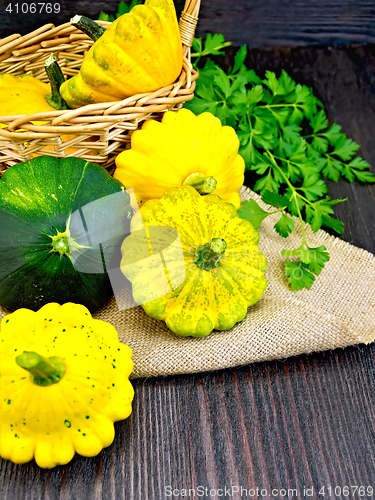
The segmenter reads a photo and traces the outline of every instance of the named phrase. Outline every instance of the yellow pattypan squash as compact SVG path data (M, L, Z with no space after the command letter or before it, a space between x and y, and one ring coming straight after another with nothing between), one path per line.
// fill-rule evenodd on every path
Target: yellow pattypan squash
M95 28L93 23L90 36L96 41L87 53L78 74L66 81L61 87L61 94L71 108L76 108L87 104L114 101L118 101L135 94L151 92L173 83L179 77L182 67L182 47L179 28L174 5L172 0L146 0L145 5L135 5L129 13L124 14L117 19L102 33L102 29L98 26L98 35L95 35ZM80 27L78 23L73 25Z
M134 300L142 306L147 314L153 318L165 321L168 327L177 335L202 337L208 335L213 329L227 330L246 317L248 307L259 301L267 285L264 275L267 264L264 256L258 248L259 236L249 221L239 218L233 205L225 202L218 196L212 193L202 197L193 187L187 186L169 189L160 200L150 200L142 206L139 213L146 229L155 226L176 228L181 242L186 276L182 283L175 288L172 284L177 274L182 272L177 261L173 261L170 255L176 255L176 245L172 244L168 256L164 253L164 267L170 288L170 292L153 300L145 301L150 287L158 288L154 259L139 258L143 251L131 239L143 227L139 217L132 221L132 234L123 242L121 269L131 282ZM157 242L154 249L152 238L150 242L150 253L155 256L158 251Z
M169 188L190 184L203 194L214 193L218 195L225 201L239 208L241 203L238 191L243 184L245 165L243 158L238 154L239 141L233 128L221 125L221 121L210 113L206 112L197 116L189 110L183 108L176 113L171 111L164 114L162 122L151 120L145 122L141 130L135 131L131 137L131 149L124 151L117 156L114 176L127 186L133 188L137 199L140 204L152 199L160 198Z
M94 319L84 306L71 303L63 304L49 303L36 312L26 309L20 309L2 319L0 333L0 456L16 463L26 463L34 458L40 467L49 468L70 462L76 452L87 457L95 456L105 447L109 446L114 438L114 422L130 416L134 389L128 379L133 367L130 348L119 342L115 328L106 322Z
M51 91L50 85L45 83L31 75L25 74L20 76L16 76L9 74L0 74L0 116L19 115L25 115L48 111L53 111L56 109L48 104L45 98ZM2 124L3 128L6 125Z
M61 98L57 89L51 92L51 86L28 74L17 76L5 73L0 75L0 116L27 115L59 109L67 109L66 103ZM50 68L53 74L57 67L56 61L52 56ZM61 137L63 141L68 141L74 138L76 135L65 135ZM69 154L77 150L72 148L67 148L64 153ZM41 125L46 122L33 120L32 123L36 125ZM42 148L48 150L54 150L53 145ZM6 124L0 122L0 128L6 127ZM38 155L32 154L33 158Z

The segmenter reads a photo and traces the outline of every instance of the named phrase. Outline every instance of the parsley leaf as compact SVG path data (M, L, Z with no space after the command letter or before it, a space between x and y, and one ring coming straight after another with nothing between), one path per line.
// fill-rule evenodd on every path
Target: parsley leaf
M293 291L300 290L304 288L310 289L315 281L315 276L311 272L310 273L302 263L286 262L285 267L285 273L287 277L288 283L290 284Z
M107 21L108 22L112 22L117 18L124 14L129 13L132 8L136 5L143 3L139 0L132 0L130 4L129 5L123 1L120 2L118 6L118 11L117 9L116 17L112 15L109 15L101 11L98 17L99 20Z
M287 238L294 228L295 222L293 219L284 214L283 213L279 221L275 224L274 228L278 234L284 238Z
M262 196L262 201L266 204L271 205L278 208L285 209L288 205L289 199L285 196L281 196L280 194L269 191L265 191L265 192Z
M330 256L325 246L318 247L309 249L309 257L310 261L307 266L308 269L317 275L319 275L324 267L325 263L330 260Z
M109 15L102 11L101 11L98 17L98 20L100 20L108 22L112 22L116 19L115 18L113 15Z
M345 161L350 159L359 148L359 145L350 139L346 138L346 137L343 133L335 143L335 147L332 153L340 158Z
M302 185L299 189L303 192L306 198L310 201L314 201L326 194L328 190L327 186L323 180L318 177L320 176L314 173L312 174L307 174L304 178Z
M342 175L350 182L353 182L356 177L360 182L370 183L374 183L375 179L374 175L368 170L370 167L368 163L363 159L359 157L355 157L355 158L345 165L342 171Z
M231 45L231 42L225 41L224 35L220 34L213 34L208 33L206 37L204 48L203 47L202 38L194 39L193 47L196 52L191 54L191 57L201 57L209 55L224 55L224 51L220 50Z
M264 219L270 214L262 209L256 202L255 200L251 199L249 200L245 200L241 205L240 209L238 209L238 216L243 219L247 220L252 223L254 229L258 229Z
M332 229L339 234L342 234L344 231L344 226L342 222L327 215L323 215L322 218L322 225L323 225L328 228Z
M229 71L229 74L234 74L239 71L240 71L245 61L247 53L247 46L245 45L239 49L235 55L234 60L234 64L233 68Z
M325 262L329 261L330 257L325 246L313 248L308 247L305 243L301 243L303 244L298 248L293 250L282 250L282 255L289 257L295 256L299 257L300 261L312 271L319 275L324 266Z

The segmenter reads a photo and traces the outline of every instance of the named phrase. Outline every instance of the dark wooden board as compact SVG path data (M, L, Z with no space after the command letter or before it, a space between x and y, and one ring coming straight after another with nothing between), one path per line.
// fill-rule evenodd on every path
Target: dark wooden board
M298 498L307 498L303 488L314 488L313 498L360 498L349 488L350 496L334 495L334 487L375 486L375 348L371 345L301 356L283 361L255 364L245 367L212 373L134 381L135 395L133 413L128 420L116 424L115 442L97 457L89 459L76 456L71 464L48 471L40 470L33 462L21 467L0 459L0 498L5 500L83 500L90 499L121 500L163 500L169 498L219 498L213 495L184 497L180 494L167 497L168 486L181 490L201 487L215 490L241 486L247 490L259 488L258 498L262 489L297 489ZM255 49L249 52L249 61L259 74L269 69L279 72L283 67L298 81L312 86L326 106L330 120L339 123L347 134L361 144L361 153L375 169L375 47L371 45L346 47L314 47ZM342 182L330 185L331 197L349 197L348 201L337 206L336 214L346 224L344 239L375 253L375 187ZM242 28L232 29L227 37L242 43L249 35ZM227 23L222 16L217 31L223 31ZM282 492L267 498L291 498ZM324 485L326 496L317 494ZM220 498L242 498L237 494Z
M226 0L203 0L197 34L201 36L209 32L217 32L225 34L227 38L238 44L247 44L252 47L277 46L293 46L305 44L375 43L375 2L367 0L342 0L338 2L334 0L241 0L234 2ZM113 14L117 11L118 1L91 0L51 0L52 5L59 2L61 9L60 14L33 14L21 12L21 3L31 4L33 0L0 0L0 37L16 32L24 34L50 21L56 25L66 22L76 13L82 14L95 18L101 10ZM175 0L176 9L179 14L184 6L184 0ZM12 14L5 10L12 3ZM18 15L15 7L18 2Z
M314 488L314 498L328 498L328 487L361 486L375 486L375 451L374 372L370 348L350 348L343 350L294 358L284 362L261 363L238 369L206 374L134 381L135 397L132 416L126 421L116 424L116 441L96 458L87 459L76 456L69 465L48 471L38 469L34 464L19 466L3 461L0 470L0 496L5 500L37 500L41 499L94 500L161 500L167 498L184 498L181 489L194 489L198 492L242 486L246 490L266 489L270 495L272 489L296 489L298 498L308 498L303 495L304 488ZM180 495L168 496L169 486L180 491ZM316 494L323 486L327 489L325 497ZM219 498L208 494L199 498ZM330 498L345 498L341 494ZM358 494L346 498L360 498ZM239 494L229 498L240 499ZM280 494L271 498L283 498Z

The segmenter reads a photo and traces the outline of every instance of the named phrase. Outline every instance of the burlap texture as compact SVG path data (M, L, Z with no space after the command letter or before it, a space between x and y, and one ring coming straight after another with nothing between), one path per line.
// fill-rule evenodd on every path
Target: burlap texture
M310 290L292 291L287 283L284 273L284 259L280 253L283 248L292 249L299 247L302 240L300 225L297 220L296 228L288 239L281 238L273 228L280 215L268 216L259 228L260 240L259 246L268 261L267 277L268 287L260 302L249 308L246 318L229 331L223 332L215 331L206 338L188 338L178 337L169 330L164 322L152 319L146 315L141 307L119 311L114 298L93 317L110 322L117 329L121 341L129 345L133 349L134 370L131 378L200 372L242 365L257 361L270 360L362 343L369 343L375 340L375 257L370 253L332 236L321 230L314 234L307 224L306 228L309 246L314 247L325 245L330 253L331 258ZM255 199L263 208L268 209L250 189L244 187L241 191L242 199ZM0 309L0 318L6 313Z

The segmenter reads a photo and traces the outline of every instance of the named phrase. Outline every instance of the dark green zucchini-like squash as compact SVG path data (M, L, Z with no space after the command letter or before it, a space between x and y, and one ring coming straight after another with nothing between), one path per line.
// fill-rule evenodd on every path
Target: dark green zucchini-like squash
M107 270L118 268L121 256L120 245L129 232L129 226L133 211L128 193L120 181L113 179L104 168L77 158L57 159L46 155L9 168L0 179L0 304L11 311L23 307L36 310L48 302L66 303L71 302L83 304L92 312L104 305L113 294Z

